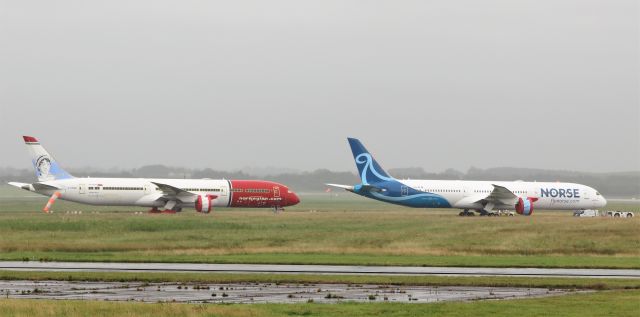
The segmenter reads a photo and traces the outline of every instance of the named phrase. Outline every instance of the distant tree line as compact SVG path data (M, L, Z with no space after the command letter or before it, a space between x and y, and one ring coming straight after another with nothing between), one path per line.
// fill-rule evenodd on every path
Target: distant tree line
M399 179L429 179L452 180L485 180L508 181L522 180L526 181L573 182L587 185L598 189L603 195L611 197L635 197L640 198L640 171L628 172L600 173L503 167L499 168L480 169L472 167L465 173L452 169L448 169L439 173L426 172L423 168L403 168L389 169L389 174ZM202 169L192 169L159 165L149 165L130 170L115 170L103 171L88 169L70 169L70 173L78 177L128 177L161 178L262 179L271 180L285 184L298 192L320 192L326 190L325 183L354 184L359 183L359 177L353 172L335 172L325 169L318 169L312 172L286 173L280 173L272 175L258 176L250 175L241 171L221 171L208 168ZM0 168L0 180L4 183L11 181L28 182L35 182L35 177L32 169Z

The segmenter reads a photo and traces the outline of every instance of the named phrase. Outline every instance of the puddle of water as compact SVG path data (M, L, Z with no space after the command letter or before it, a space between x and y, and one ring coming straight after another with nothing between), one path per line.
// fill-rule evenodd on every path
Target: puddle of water
M229 303L292 303L312 301L318 303L334 303L342 301L373 302L386 301L390 302L419 303L445 301L461 301L495 299L506 299L560 295L570 291L564 290L552 290L541 288L481 287L446 287L412 286L326 284L281 284L257 283L216 284L137 283L101 282L36 281L0 281L0 293L3 297L16 298L97 300L154 302Z

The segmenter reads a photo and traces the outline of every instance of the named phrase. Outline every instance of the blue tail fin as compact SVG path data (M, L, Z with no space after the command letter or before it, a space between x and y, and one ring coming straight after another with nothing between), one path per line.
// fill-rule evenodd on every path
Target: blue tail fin
M348 139L361 180L363 185L385 181L390 181L394 180L377 162L358 139L352 138L348 138Z

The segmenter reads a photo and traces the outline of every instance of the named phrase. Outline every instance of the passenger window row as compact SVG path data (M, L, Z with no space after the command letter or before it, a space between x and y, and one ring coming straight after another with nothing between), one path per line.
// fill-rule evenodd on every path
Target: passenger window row
M461 192L461 190L455 189L427 189L424 191L431 192Z
M141 187L102 187L103 190L142 190L145 188ZM89 189L92 189L92 187L89 187ZM95 187L95 189L98 189L98 187Z
M244 192L251 193L267 193L272 191L268 189L247 189L237 188L233 188L232 187L231 192L238 193Z
M476 190L473 192L482 193L490 193L494 190ZM512 191L513 193L520 194L525 194L528 192L520 190L518 191Z
M189 191L193 191L210 192L220 192L221 190L222 189L214 188L182 188L182 190Z
M271 191L267 189L266 189L246 189L245 192L254 193L267 193Z

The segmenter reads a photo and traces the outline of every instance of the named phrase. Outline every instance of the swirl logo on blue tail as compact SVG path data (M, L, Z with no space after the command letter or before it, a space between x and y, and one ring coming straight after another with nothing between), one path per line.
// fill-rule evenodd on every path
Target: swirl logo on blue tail
M384 175L376 170L373 166L375 162L372 157L369 153L363 153L356 156L355 160L358 165L365 164L361 169L361 180L363 184L368 185L368 179L372 179L376 182L381 181L395 181L395 179L388 177L385 172ZM369 172L372 175L368 176Z

